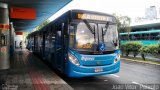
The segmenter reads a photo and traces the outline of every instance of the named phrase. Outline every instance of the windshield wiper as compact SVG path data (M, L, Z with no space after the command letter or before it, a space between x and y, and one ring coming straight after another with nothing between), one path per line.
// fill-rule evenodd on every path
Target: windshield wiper
M91 32L93 35L94 33L94 40L96 43L96 39L95 30L95 25L92 29L91 25L86 21L88 20L83 20L87 27Z
M105 26L105 30L104 32L102 27L102 33L103 31L102 36L104 36L105 35L107 31L109 26L109 22L107 22Z
M105 35L102 27L101 26L102 34L102 40L104 43L104 35Z
M94 33L95 35L95 31L87 21L88 20L83 20L86 25L93 35Z
M92 29L91 25L86 21L88 20L83 20L87 27L94 36L94 51L98 50L97 49L97 45L95 44L96 40L96 32L95 34L96 30L95 32L95 26L94 24Z

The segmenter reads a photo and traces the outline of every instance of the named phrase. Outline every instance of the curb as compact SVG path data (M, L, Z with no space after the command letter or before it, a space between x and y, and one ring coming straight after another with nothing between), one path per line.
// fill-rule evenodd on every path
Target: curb
M148 64L156 65L160 65L160 64L158 64L150 62L141 61L130 59L125 58L121 58L121 61L123 59L124 60L136 62Z

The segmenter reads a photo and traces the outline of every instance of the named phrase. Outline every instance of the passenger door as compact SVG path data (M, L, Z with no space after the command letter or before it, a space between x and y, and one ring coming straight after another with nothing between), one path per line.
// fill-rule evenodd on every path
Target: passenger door
M45 57L45 35L46 37L45 33L43 33L42 38L42 58L44 61Z
M64 37L63 32L63 25L59 25L62 27L58 28L60 29L56 31L56 36L55 49L55 58L56 68L57 68L61 71L63 72L64 66L64 53L63 48L64 50L63 45L64 47L63 43L64 45L63 40Z

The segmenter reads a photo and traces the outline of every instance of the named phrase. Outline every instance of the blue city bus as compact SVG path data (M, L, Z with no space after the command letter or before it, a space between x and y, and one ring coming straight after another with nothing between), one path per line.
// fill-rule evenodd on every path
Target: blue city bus
M120 33L120 37L121 39L120 43L123 44L130 42L139 42L143 44L144 45L151 45L160 44L160 30L158 29L153 29L155 30L151 29L153 30L142 31L128 32L130 33L125 32L127 33Z
M81 10L70 10L65 13L39 30L28 35L27 39L28 43L27 48L32 51L39 56L45 61L49 62L52 66L52 67L65 74L66 76L71 77L81 77L92 76L109 74L113 74L119 72L120 66L120 58L119 41L117 28L116 19L114 16L107 14L96 12Z

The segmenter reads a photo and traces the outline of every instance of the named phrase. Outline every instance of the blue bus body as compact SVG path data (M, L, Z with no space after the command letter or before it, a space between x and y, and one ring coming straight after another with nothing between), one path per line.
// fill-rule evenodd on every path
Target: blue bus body
M79 60L80 64L80 66L77 66L70 62L66 63L66 69L67 67L66 73L67 73L69 77L77 77L92 76L98 75L111 74L119 72L120 66L120 60L118 60L115 64L114 60L117 59L117 55L120 53L119 50L115 51L116 52L112 54L96 55L87 55L79 54L78 52L71 50L68 51L72 54L76 56L75 57ZM88 58L88 62L87 60Z
M117 32L115 19L116 18L111 15L100 13L87 11L77 10L72 10L67 12L38 31L29 34L27 38L29 43L27 48L32 51L39 56L45 61L49 62L52 66L53 68L57 69L64 74L69 77L81 77L92 76L109 74L113 74L119 72L120 68L120 52L118 42L118 37L114 38L118 33L114 33L114 31L112 31L112 28ZM109 39L105 35L105 33L108 33L115 34L113 38L114 39ZM110 31L105 31L107 26L108 26L111 25L110 27ZM79 19L75 18L78 14ZM106 24L107 20L110 24ZM87 22L82 20L84 19L88 21ZM109 41L108 41L104 39L108 39ZM91 15L92 16L87 16L87 15ZM104 17L105 15L107 19ZM83 26L84 24L85 28ZM92 27L93 24L93 29ZM80 35L85 35L83 36Z

